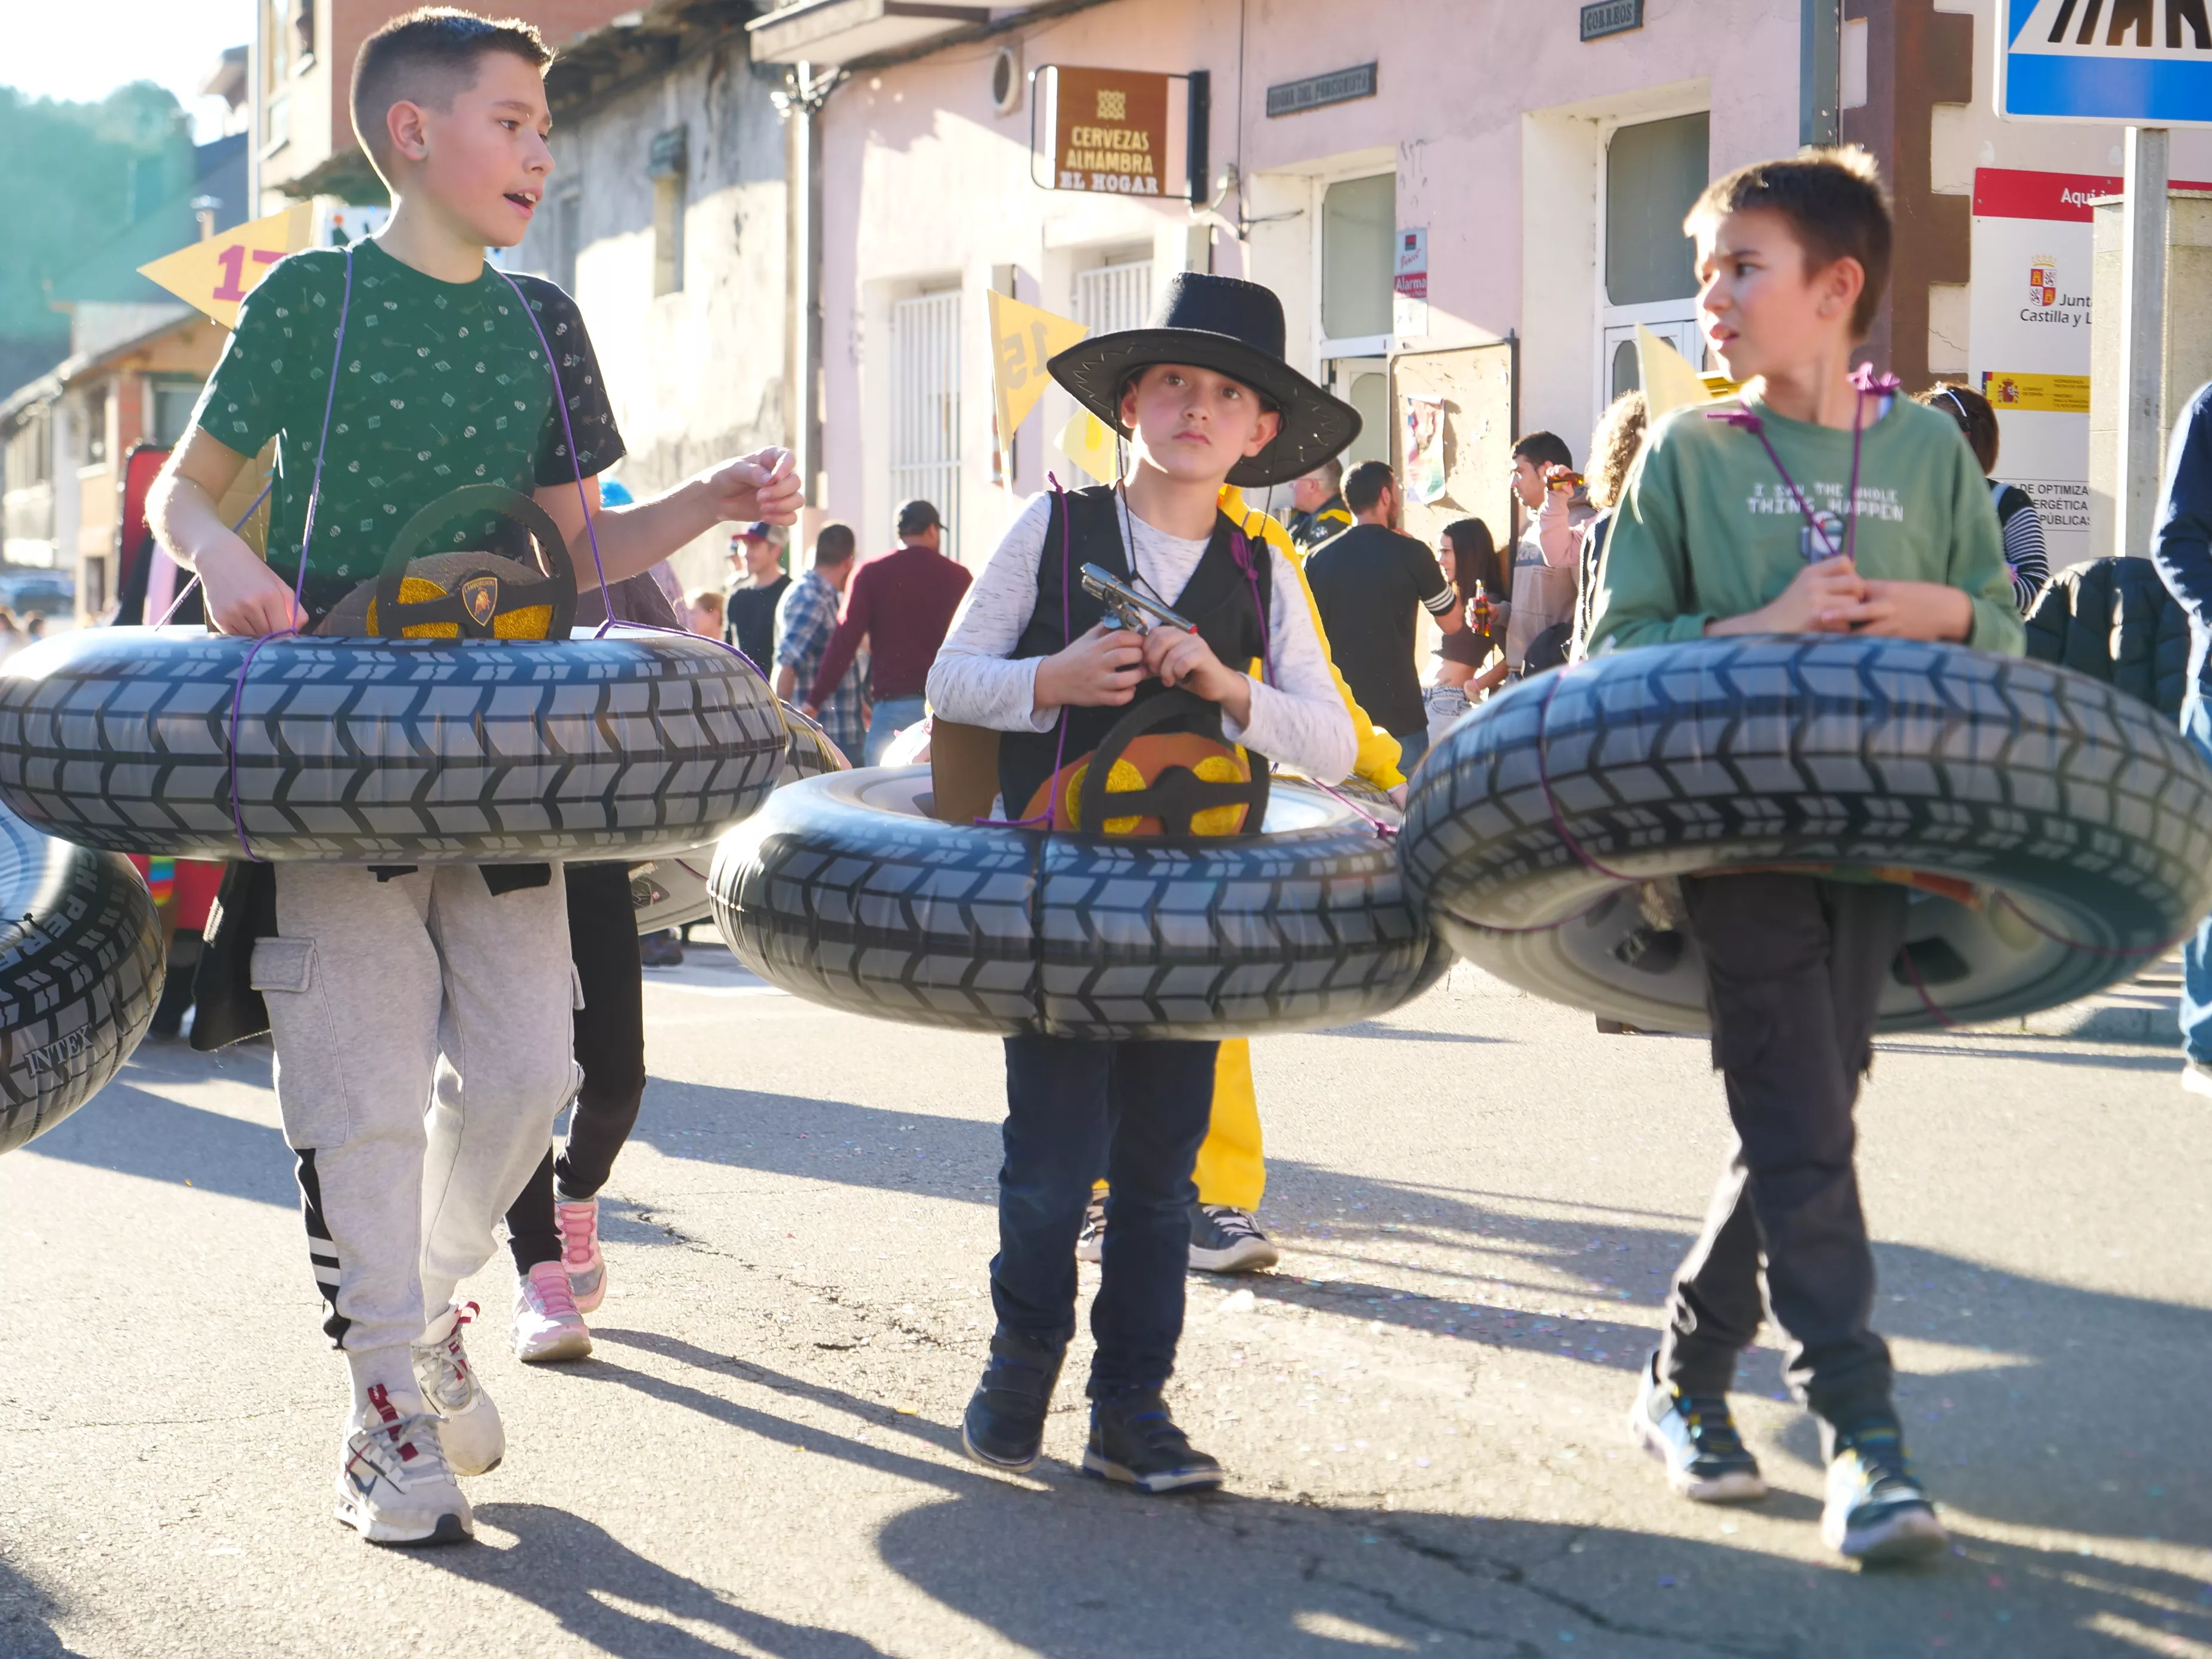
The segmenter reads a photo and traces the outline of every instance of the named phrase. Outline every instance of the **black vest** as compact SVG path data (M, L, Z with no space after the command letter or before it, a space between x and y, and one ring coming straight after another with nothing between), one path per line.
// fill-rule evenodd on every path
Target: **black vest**
M1085 563L1095 564L1134 586L1131 556L1122 539L1121 502L1110 487L1095 486L1077 491L1055 493L1038 566L1038 598L1031 618L1010 656L1016 660L1054 654L1100 623L1103 606L1083 588L1079 574ZM1232 546L1237 526L1218 512L1206 550L1182 592L1165 603L1192 623L1224 664L1241 672L1264 656L1263 615L1255 604L1254 580L1237 563ZM1061 749L1061 723L1046 731L1002 733L1000 747L1000 780L1007 817L1020 817L1039 787L1051 776ZM1129 708L1165 689L1157 678L1139 684L1131 705L1066 708L1064 763L1094 751ZM1272 562L1265 541L1252 538L1248 548L1257 584L1258 607L1271 604ZM1188 729L1178 721L1157 729L1170 731Z

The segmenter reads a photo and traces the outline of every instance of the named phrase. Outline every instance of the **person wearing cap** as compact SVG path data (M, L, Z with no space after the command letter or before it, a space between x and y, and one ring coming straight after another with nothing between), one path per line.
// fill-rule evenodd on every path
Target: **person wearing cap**
M1162 730L1211 726L1257 763L1280 762L1334 783L1352 769L1359 741L1292 562L1220 511L1222 486L1267 486L1301 476L1357 436L1358 416L1285 363L1281 303L1263 286L1191 271L1172 278L1148 327L1091 337L1050 362L1054 379L1131 446L1125 483L1035 497L1018 516L965 601L927 681L940 718L1000 731L1000 789L1010 813L1023 811L1068 760L1095 753L1130 706L1176 690L1218 707L1174 714ZM1026 1035L1006 1038L1007 1105L992 1291L997 1321L988 1366L963 1418L963 1446L976 1461L1012 1472L1033 1468L1075 1316L1074 1249L1096 1176L1110 1181L1088 1394L1093 1404L1085 1471L1154 1493L1218 1486L1224 1472L1174 1424L1163 1398L1182 1330L1195 1158L1210 1122L1219 1043L1210 1041L1093 1041ZM1194 620L1193 630L1117 631L1073 573L1095 563Z
M801 709L812 719L831 701L865 639L870 647L869 687L872 708L865 745L864 763L877 766L897 732L922 720L929 670L972 579L967 570L941 552L942 526L935 506L918 498L902 504L896 518L900 548L862 565L848 583L842 618L830 641Z
M781 568L781 544L773 526L764 521L745 524L732 532L728 549L733 571L725 595L725 637L766 674L773 656L777 607L791 581Z
M1292 507L1285 528L1301 554L1310 554L1325 542L1352 526L1355 519L1342 493L1344 470L1340 460L1333 457L1292 483Z

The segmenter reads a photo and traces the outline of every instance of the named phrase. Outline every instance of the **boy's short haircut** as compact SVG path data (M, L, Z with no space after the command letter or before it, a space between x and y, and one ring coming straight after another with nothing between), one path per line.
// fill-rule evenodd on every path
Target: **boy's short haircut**
M856 546L855 534L849 526L842 522L832 522L823 526L817 536L814 550L814 562L817 566L837 566L846 562L854 553Z
M1546 465L1556 465L1571 469L1573 465L1571 453L1564 440L1547 430L1525 434L1512 446L1511 456L1516 460L1527 459L1540 473Z
M489 52L507 52L542 70L553 57L534 24L520 18L494 20L451 7L424 6L402 15L379 28L362 45L355 61L350 92L350 113L356 136L383 176L389 161L388 113L393 104L403 100L442 109L475 81L478 59Z
M1805 254L1808 277L1848 257L1858 262L1866 278L1851 317L1853 339L1863 339L1871 331L1892 269L1893 228L1890 207L1874 158L1861 148L1808 149L1796 156L1753 163L1737 169L1709 185L1685 218L1684 231L1692 236L1729 215L1762 209L1780 215Z
M1377 504L1385 488L1395 486L1395 477L1388 464L1381 460L1370 460L1356 465L1343 480L1342 491L1346 506L1355 513L1369 511Z
M1984 474L1993 474L1996 466L2000 446L2000 427L1993 407L1981 393L1957 382L1940 381L1917 396L1917 400L1951 416L1960 427Z

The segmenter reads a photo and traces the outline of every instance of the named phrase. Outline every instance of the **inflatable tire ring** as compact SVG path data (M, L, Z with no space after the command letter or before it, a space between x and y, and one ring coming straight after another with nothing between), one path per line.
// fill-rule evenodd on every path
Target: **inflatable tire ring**
M152 1019L163 980L161 929L148 888L124 857L55 841L0 811L0 1154L21 1146L67 1116L106 1084L135 1049Z
M231 803L230 727L237 692L237 805L254 854L263 859L360 864L571 860L672 850L710 840L764 800L782 765L788 737L765 682L734 653L691 635L626 629L556 642L279 637L260 642L194 629L111 628L76 631L13 654L0 671L0 799L38 829L83 846L141 854L222 860L241 855Z
M677 927L701 920L712 914L708 883L716 845L710 841L632 866L631 895L639 933L644 934ZM820 724L784 702L780 704L790 744L776 786L780 789L803 778L850 769L851 763Z
M1002 1034L1032 1033L1079 1038L1213 1038L1348 1024L1395 1009L1439 978L1450 957L1407 903L1392 847L1347 807L1287 777L1275 784L1265 834L1179 845L939 823L926 816L928 768L869 769L810 780L779 792L754 819L722 838L711 877L715 917L745 966L788 991L836 1007L908 1023Z
M1843 865L1905 869L1966 881L2002 896L1972 906L1913 889L1905 951L1883 991L1880 1029L1902 1030L1996 1020L2077 1000L2139 971L2212 907L2212 773L2167 720L2115 688L2044 663L1898 640L1741 637L1612 653L1525 683L1461 718L1421 769L1400 843L1409 883L1444 938L1472 962L1528 990L1646 1029L1707 1030L1701 960L1687 932L1656 933L1637 889L1592 868L1561 836L1562 824L1589 860L1642 881L1740 866Z

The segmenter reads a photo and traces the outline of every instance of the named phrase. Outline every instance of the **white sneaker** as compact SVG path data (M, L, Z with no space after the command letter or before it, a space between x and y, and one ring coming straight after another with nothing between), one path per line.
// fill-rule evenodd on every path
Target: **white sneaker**
M429 1412L403 1412L391 1400L385 1384L371 1386L367 1407L349 1424L337 1478L337 1517L373 1543L398 1544L460 1542L474 1535L471 1504L456 1484L442 1447L439 1419Z
M489 1472L499 1465L504 1452L503 1428L496 1407L476 1376L463 1346L463 1330L480 1310L474 1303L451 1304L412 1347L414 1370L423 1394L441 1421L441 1437L447 1461L455 1474L473 1475Z
M2181 1084L2185 1091L2212 1097L2212 1069L2190 1057L2185 1060L2184 1071L2181 1076Z
M1741 1443L1724 1395L1686 1396L1656 1380L1655 1354L1645 1362L1628 1421L1634 1438L1665 1466L1670 1486L1692 1501L1712 1504L1754 1502L1765 1498L1768 1490L1753 1455Z
M563 1244L562 1264L577 1313L594 1312L603 1303L606 1290L606 1266L600 1248L597 1228L599 1203L596 1198L584 1200L556 1202L556 1220Z
M513 1327L514 1348L517 1358L526 1364L544 1364L582 1359L592 1352L592 1338L577 1307L562 1261L536 1263L518 1282Z

